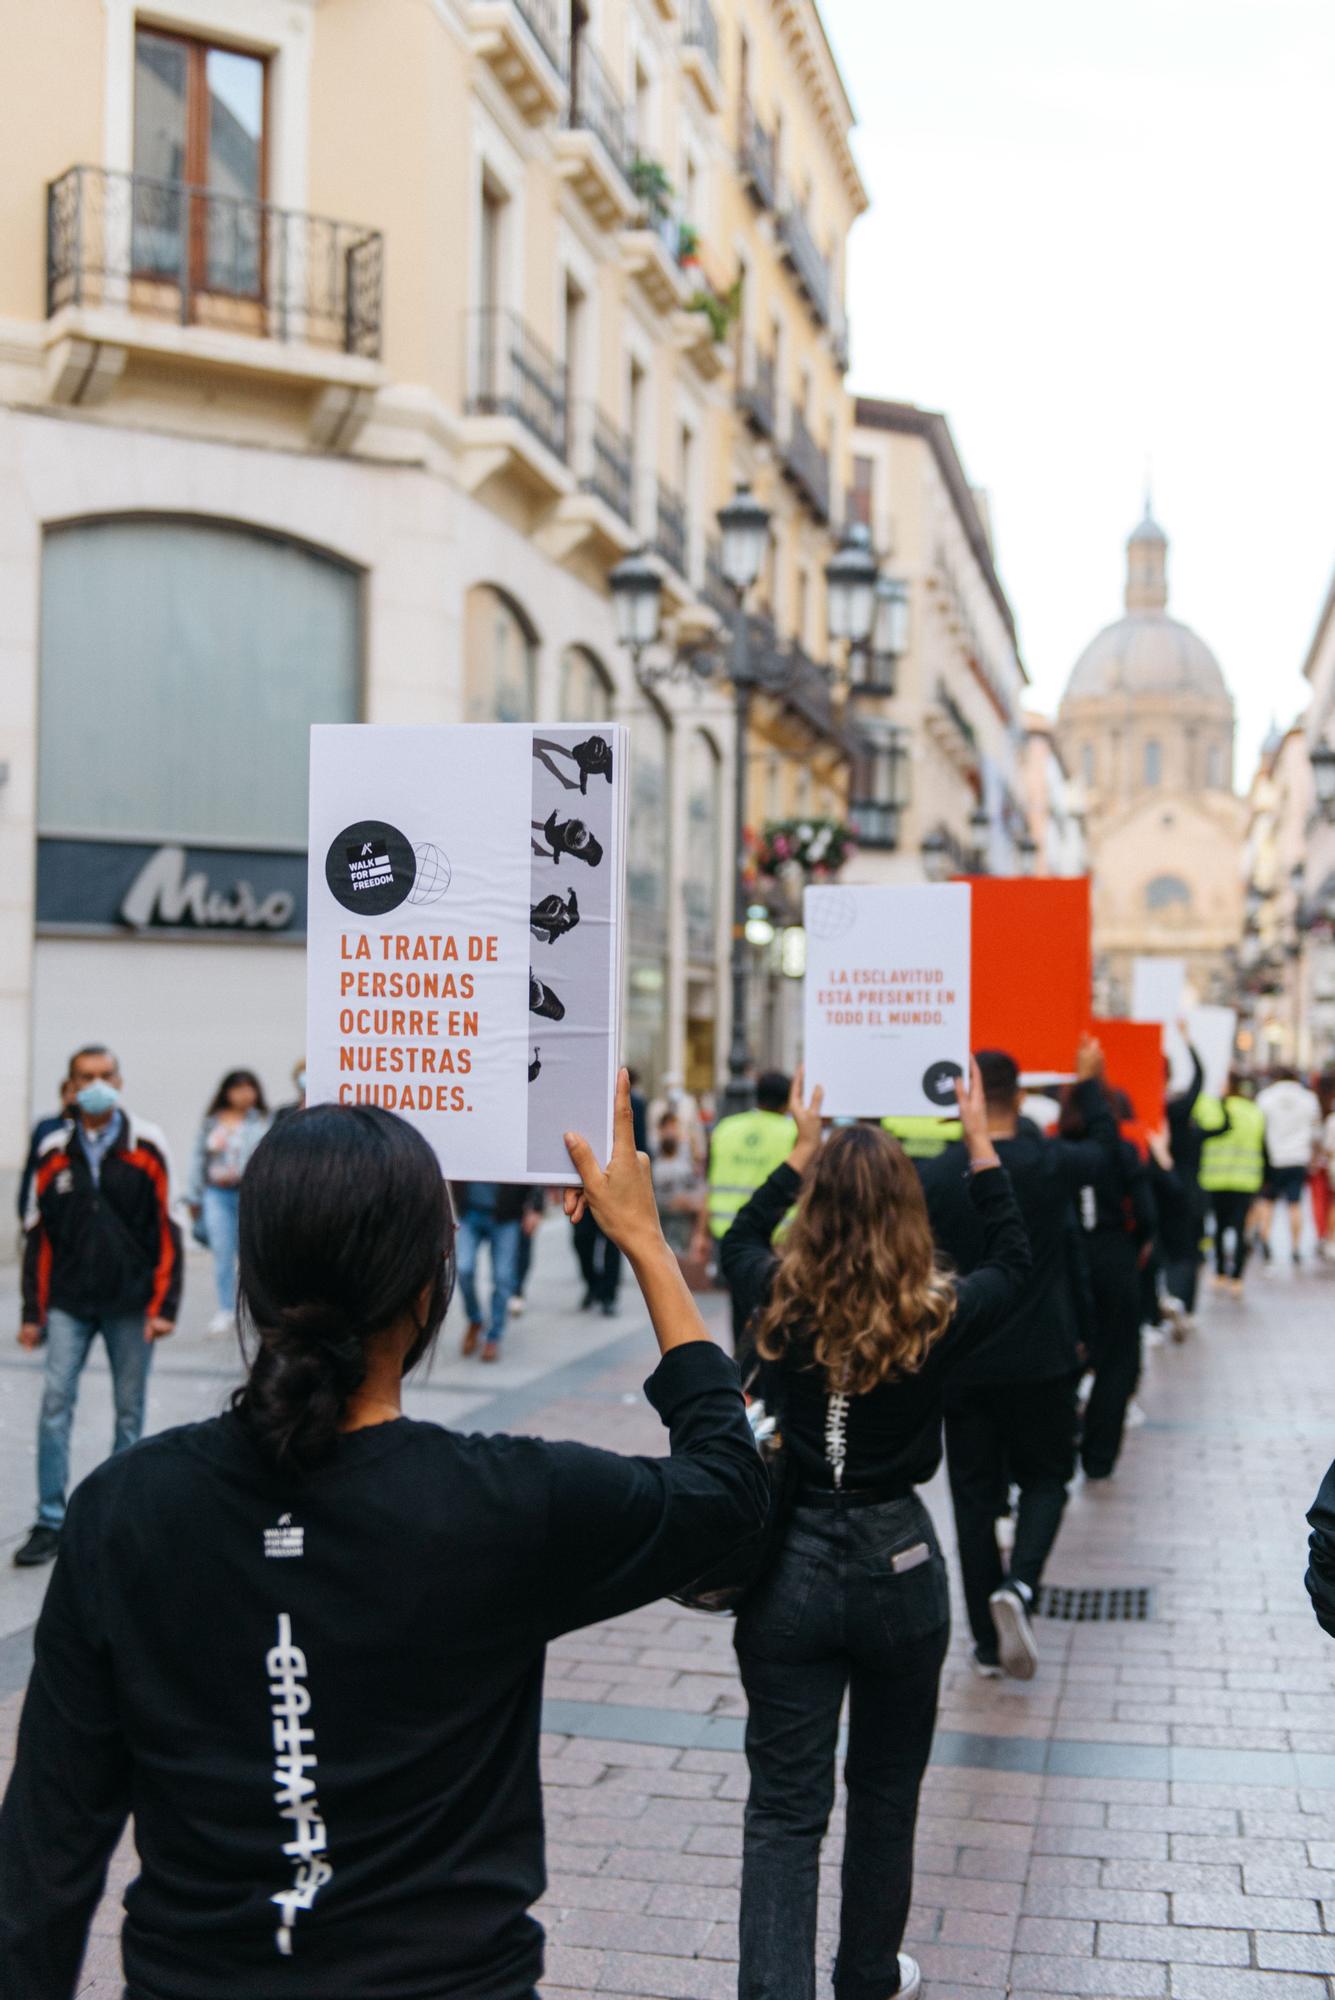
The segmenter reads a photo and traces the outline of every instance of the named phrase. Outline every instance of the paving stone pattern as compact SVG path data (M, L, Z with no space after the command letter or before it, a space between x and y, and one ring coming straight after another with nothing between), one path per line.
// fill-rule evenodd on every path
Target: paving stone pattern
M1150 1354L1141 1396L1149 1421L1132 1433L1112 1487L1075 1493L1050 1577L1061 1584L1152 1584L1156 1615L1145 1625L1041 1626L1042 1667L1033 1684L980 1684L970 1674L960 1615L943 1686L940 1726L977 1761L934 1762L923 1793L909 1946L923 1963L928 2000L1039 2000L1039 1996L1160 1996L1190 2000L1335 2000L1335 1646L1314 1625L1303 1590L1305 1511L1335 1444L1335 1373L1330 1350L1335 1271L1257 1276L1243 1304L1209 1298L1199 1339ZM622 2000L723 2000L736 1992L736 1931L746 1767L734 1739L744 1707L731 1656L731 1625L661 1604L563 1640L550 1651L549 1713L584 1717L578 1731L543 1738L551 1883L540 1911L550 1935L544 1995ZM658 1424L636 1395L646 1367L629 1313L613 1346L552 1380L552 1400L529 1408L527 1428L637 1450L658 1448ZM134 1865L128 1841L118 1856L84 1973L83 2000L117 2000L117 1898ZM828 1995L843 1822L841 1792L823 1858L820 1995ZM677 1724L726 1722L729 1747L681 1747ZM928 1497L950 1543L949 1507L939 1481ZM1053 1766L1073 1758L1096 1775L1066 1775ZM470 1419L504 1415L504 1395ZM7 1739L18 1696L0 1708ZM1033 1750L1046 1768L1013 1768ZM598 1707L617 1727L598 1735Z

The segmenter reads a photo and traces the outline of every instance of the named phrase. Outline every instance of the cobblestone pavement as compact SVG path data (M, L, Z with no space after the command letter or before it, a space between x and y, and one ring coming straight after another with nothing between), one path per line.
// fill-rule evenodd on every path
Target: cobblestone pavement
M1335 1646L1314 1625L1302 1587L1306 1509L1335 1446L1335 1373L1329 1354L1335 1271L1258 1273L1243 1304L1208 1297L1200 1337L1150 1354L1141 1396L1148 1421L1132 1432L1113 1486L1075 1493L1049 1579L1062 1585L1147 1585L1152 1613L1142 1624L1039 1624L1042 1668L1033 1684L978 1684L969 1671L961 1617L948 1664L933 1763L924 1792L909 1943L923 1964L928 2000L1038 2000L1038 1996L1170 1996L1182 2000L1335 2000ZM736 1992L736 1923L745 1768L729 1625L662 1604L559 1642L550 1653L544 1750L551 1883L541 1911L550 1933L545 1993L553 2000L713 2000ZM535 1303L495 1381L447 1361L413 1402L422 1414L656 1451L662 1433L637 1392L653 1352L638 1310L611 1324L579 1319L559 1237L544 1243ZM216 1345L185 1336L174 1377L158 1376L153 1421L176 1421L217 1406L227 1369ZM84 2000L117 2000L117 1897L134 1864L128 1842L119 1855L85 1970ZM18 1688L36 1592L9 1571L0 1588L0 1685ZM36 1374L22 1362L6 1378L2 1441L11 1460L35 1413ZM827 1840L822 1961L831 1957L843 1802ZM27 1496L0 1481L1 1530L12 1539L26 1523ZM949 1506L939 1481L927 1497L950 1544ZM9 1737L20 1697L0 1702L0 1727Z

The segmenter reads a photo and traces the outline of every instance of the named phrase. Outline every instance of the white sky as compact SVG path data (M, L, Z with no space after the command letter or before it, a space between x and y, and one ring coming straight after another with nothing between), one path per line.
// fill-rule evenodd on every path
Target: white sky
M1148 463L1156 515L1170 537L1170 607L1216 651L1239 705L1239 782L1245 786L1271 714L1290 721L1305 700L1300 674L1335 556L1335 0L821 0L823 16L860 119L855 144L873 205L851 238L852 387L945 411L970 480L989 492L1000 571L1015 611L1036 705L1054 709L1076 655L1097 629L1120 613L1125 538L1141 512Z

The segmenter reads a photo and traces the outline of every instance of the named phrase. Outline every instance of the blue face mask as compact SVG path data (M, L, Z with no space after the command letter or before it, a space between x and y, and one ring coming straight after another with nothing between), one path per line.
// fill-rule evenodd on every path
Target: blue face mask
M95 1118L103 1116L115 1110L121 1104L120 1091L107 1081L99 1079L83 1087L76 1095L76 1104L85 1115Z

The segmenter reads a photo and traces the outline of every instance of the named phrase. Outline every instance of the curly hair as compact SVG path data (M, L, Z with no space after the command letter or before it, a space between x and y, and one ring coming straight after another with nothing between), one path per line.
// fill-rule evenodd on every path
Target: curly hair
M798 1203L795 1218L781 1252L769 1301L757 1329L757 1349L766 1360L779 1361L796 1348L809 1349L811 1363L823 1372L829 1392L859 1395L894 1377L916 1373L952 1318L956 1298L954 1280L938 1268L925 1200L916 1171L897 1142L881 1129L859 1125L836 1131L821 1148Z

